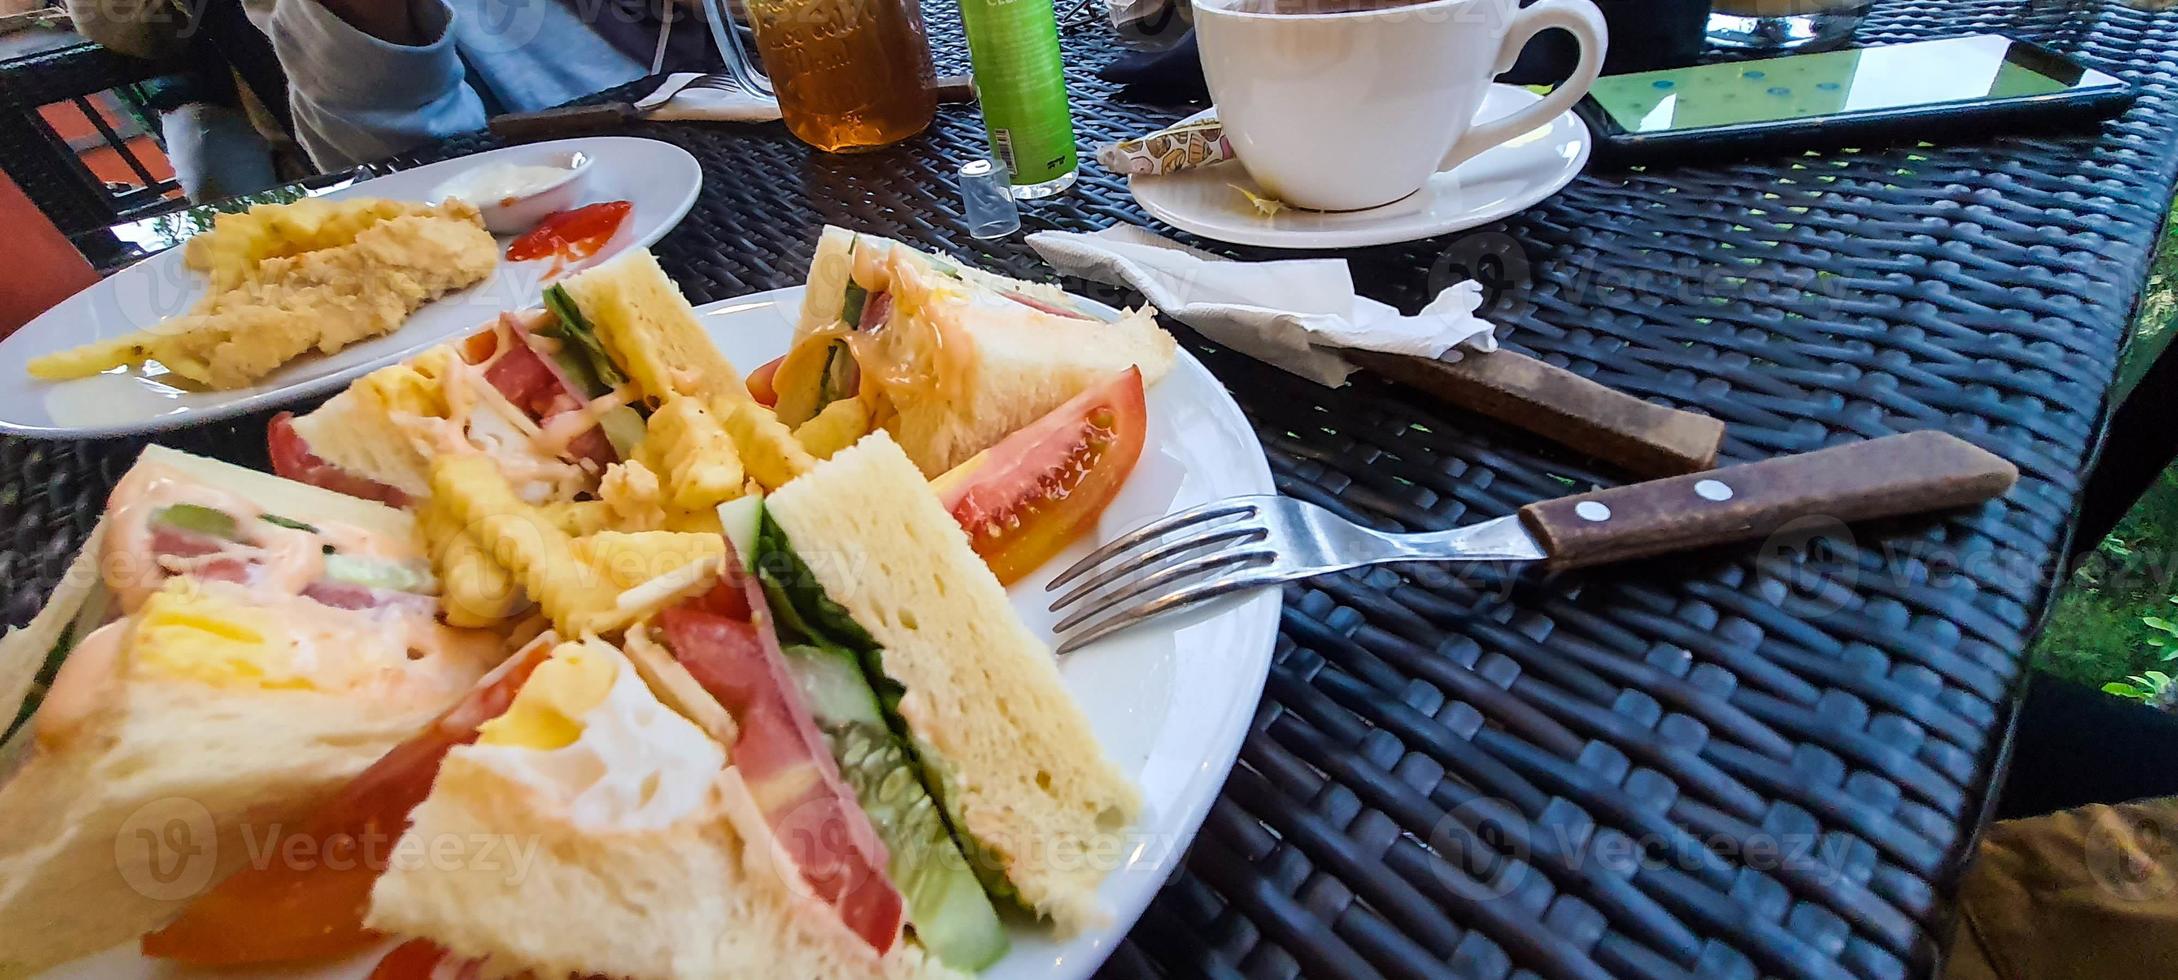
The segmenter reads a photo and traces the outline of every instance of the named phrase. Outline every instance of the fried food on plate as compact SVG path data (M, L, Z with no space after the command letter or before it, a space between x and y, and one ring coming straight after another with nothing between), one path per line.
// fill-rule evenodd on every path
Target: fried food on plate
M32 359L29 374L43 380L68 380L154 359L180 377L217 390L251 385L295 357L311 351L330 354L356 342L394 331L422 304L485 279L498 265L497 243L484 229L474 206L453 201L374 221L343 244L261 260L233 287L212 293L192 312L139 332Z
M382 221L404 216L435 214L436 206L422 203L369 198L334 201L306 198L287 203L254 205L245 212L218 214L211 230L192 237L182 246L185 267L206 274L214 292L229 290L249 279L262 261L351 244L361 232Z

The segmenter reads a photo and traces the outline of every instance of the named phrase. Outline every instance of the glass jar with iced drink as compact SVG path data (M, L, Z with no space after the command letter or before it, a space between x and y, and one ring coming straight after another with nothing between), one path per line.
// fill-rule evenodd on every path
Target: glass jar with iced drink
M1708 39L1717 46L1766 50L1819 50L1839 46L1848 40L1873 3L1869 0L1713 0Z
M933 66L917 0L746 0L746 8L763 66L778 99L785 124L799 139L827 152L851 152L884 146L918 134L930 124L935 108Z

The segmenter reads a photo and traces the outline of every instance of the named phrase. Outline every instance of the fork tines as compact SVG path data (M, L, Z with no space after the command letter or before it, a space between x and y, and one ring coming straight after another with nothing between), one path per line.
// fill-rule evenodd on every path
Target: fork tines
M1062 639L1056 651L1061 654L1162 613L1233 592L1279 581L1267 571L1278 555L1263 544L1272 535L1256 499L1238 498L1212 502L1168 515L1125 534L1092 552L1056 576L1046 588L1053 592L1078 579L1082 581L1050 604L1052 612L1074 606L1055 626Z

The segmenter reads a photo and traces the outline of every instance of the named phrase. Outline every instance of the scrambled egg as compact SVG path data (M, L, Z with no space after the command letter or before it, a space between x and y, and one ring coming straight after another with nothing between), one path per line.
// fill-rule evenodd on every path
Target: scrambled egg
M292 689L312 687L307 679L296 674L292 660L293 641L279 627L278 619L268 619L260 609L187 587L187 583L176 580L146 600L135 623L134 665L141 670L164 677L190 680L227 688Z
M612 687L618 669L614 660L578 645L568 645L536 667L505 712L479 726L479 742L488 745L503 745L542 750L558 749L575 743L584 731L583 717L603 702Z

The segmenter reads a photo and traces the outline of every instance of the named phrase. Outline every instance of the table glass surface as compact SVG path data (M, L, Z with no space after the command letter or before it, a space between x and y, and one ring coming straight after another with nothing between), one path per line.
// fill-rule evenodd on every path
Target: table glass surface
M1290 584L1275 663L1252 737L1182 868L1105 969L1182 976L1900 977L1928 975L1951 931L1950 893L1996 786L2026 648L2049 599L2104 420L2104 401L2178 166L2177 16L2087 0L1921 0L1877 4L1858 39L1875 44L1992 31L2037 41L2139 84L2141 101L2120 119L2087 132L1773 157L1725 165L1587 175L1528 212L1460 235L1346 252L1362 292L1410 310L1459 277L1482 278L1502 343L1637 395L1726 420L1725 458L1739 462L1921 428L1951 431L2019 464L2022 479L2004 498L1962 512L1844 529L1816 521L1764 543L1560 577L1385 567ZM688 147L707 173L695 211L654 249L696 303L800 282L820 226L837 223L942 249L1016 276L1051 277L1018 237L982 243L964 233L951 174L983 144L973 109L948 106L927 134L878 153L828 158L796 144L780 126L641 124L634 131ZM1385 529L1431 529L1469 523L1625 476L1365 375L1343 390L1320 389L1179 330L1256 422L1280 490ZM142 441L0 442L0 569L9 624L34 613ZM1121 50L1096 26L1066 30L1069 84L1083 146L1142 133L1202 107L1145 103L1094 75ZM1027 230L1149 223L1117 177L1090 166L1066 196L1022 208ZM160 436L179 447L263 466L262 416ZM957 19L934 5L930 25L942 70L961 67ZM454 139L398 162L438 159L496 145L484 135ZM1068 285L1113 303L1133 297L1076 282ZM1273 254L1188 240L1238 258Z

